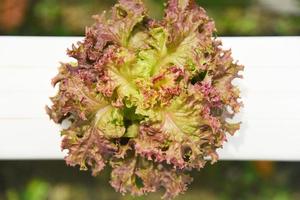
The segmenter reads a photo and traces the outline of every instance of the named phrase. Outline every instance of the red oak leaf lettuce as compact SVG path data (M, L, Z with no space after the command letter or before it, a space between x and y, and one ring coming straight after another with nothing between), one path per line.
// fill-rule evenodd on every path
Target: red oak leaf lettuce
M197 6L193 0L168 0L164 18L159 21L150 18L141 0L119 0L109 15L94 16L96 23L86 29L85 39L68 49L68 56L75 58L77 62L61 64L58 74L51 83L59 86L58 94L51 98L53 105L47 108L48 115L57 123L68 121L70 125L62 130L62 149L67 150L66 163L72 166L79 165L81 170L91 170L94 176L98 175L107 164L112 168L110 184L119 192L141 195L164 188L166 193L162 198L169 199L185 191L192 179L187 173L194 169L201 170L210 157L212 164L218 160L217 149L222 147L228 133L232 135L239 129L239 124L228 123L226 118L232 118L242 105L238 88L232 84L232 80L241 77L238 73L244 68L233 61L230 50L223 50L221 41L214 36L216 31L213 20L208 17L204 9Z

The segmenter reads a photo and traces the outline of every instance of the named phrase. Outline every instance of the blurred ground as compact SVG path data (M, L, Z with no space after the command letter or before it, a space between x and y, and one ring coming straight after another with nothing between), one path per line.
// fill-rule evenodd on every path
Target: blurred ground
M96 178L92 177L88 172L80 172L77 168L67 167L63 161L0 161L0 200L102 200L156 200L160 199L160 194L149 195L145 197L134 198L127 195L123 196L115 192L109 185L109 169L105 170L102 175ZM278 200L296 200L300 199L300 170L300 163L249 162L221 161L216 164L211 166L207 165L202 171L193 173L194 181L185 195L180 196L175 200Z

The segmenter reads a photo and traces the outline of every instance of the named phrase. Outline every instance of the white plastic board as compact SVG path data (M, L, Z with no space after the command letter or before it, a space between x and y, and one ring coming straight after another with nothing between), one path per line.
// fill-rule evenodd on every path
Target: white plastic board
M242 89L242 95L245 106L237 119L243 122L241 129L234 137L229 137L223 149L219 151L221 159L240 160L300 160L300 37L228 37L222 38L226 48L232 48L234 58L239 60L241 64L245 64L244 79L237 82ZM59 61L66 61L70 60L65 54L66 50L73 43L83 38L75 37L11 37L1 36L0 41L0 159L61 159L65 156L60 150L59 126L50 121L44 110L45 105L50 103L48 97L54 95L55 92L50 83L51 78L56 74Z

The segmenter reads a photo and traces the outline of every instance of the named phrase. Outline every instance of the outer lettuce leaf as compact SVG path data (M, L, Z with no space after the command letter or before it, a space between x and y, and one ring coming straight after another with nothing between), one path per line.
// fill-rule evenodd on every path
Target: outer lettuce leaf
M94 176L98 175L102 170L106 164L106 157L111 155L117 151L117 147L104 137L103 133L98 129L94 127L90 127L88 125L77 128L70 128L66 130L62 131L63 138L62 145L62 149L68 149L68 154L65 158L67 164L72 166L79 165L81 170L88 170L88 166L90 167ZM84 135L78 135L82 133Z
M190 66L193 66L197 69L186 68L193 74L194 70L198 71L201 69L205 69L204 63L205 63L204 59L206 52L204 50L211 44L212 40L213 33L215 30L214 23L206 14L205 10L202 8L197 6L193 0L169 0L167 7L165 11L165 17L163 20L163 22L168 31L169 35L169 40L168 45L169 49L173 52L171 55L172 59L170 60L175 60L175 64L182 64Z
M149 76L154 76L158 74L163 70L173 65L183 68L187 60L190 60L194 53L192 50L198 45L199 45L199 41L196 36L196 33L192 32L187 35L181 42L175 45L170 43L169 42L170 35L167 29L163 27L156 27L149 30L149 37L147 40L147 48L139 52L138 57L137 63L135 68L138 68Z
M112 10L112 19L107 19L105 11L102 15L95 15L96 23L92 26L86 29L86 37L83 42L78 42L77 46L73 45L72 50L68 50L68 54L72 57L76 58L80 67L90 67L102 57L104 49L111 44L127 47L131 38L135 27L142 23L146 13L144 6L140 0L119 0L119 2Z
M164 162L171 164L180 169L187 168L195 168L199 169L203 167L205 163L204 159L208 156L214 156L215 150L219 145L219 138L224 137L224 132L220 131L218 132L214 132L212 127L213 125L209 119L203 118L202 113L204 108L202 106L199 102L203 102L200 95L196 99L194 94L185 94L175 99L167 108L159 111L160 115L158 122L149 119L142 124L140 130L141 130L140 137L134 141L136 141L135 149L140 155L150 160L154 160L157 162ZM188 91L194 91L191 87ZM220 137L216 139L215 137ZM214 157L212 157L214 162Z
M82 79L89 75L85 74L82 74L78 71L76 71L77 66L73 67L68 64L63 64L60 69L60 74L53 79L53 85L59 83L59 92L56 96L51 98L54 104L51 109L48 106L47 109L48 113L55 122L60 122L66 118L71 114L81 119L85 120L94 115L97 109L107 104L101 95L94 90L95 86L92 84L87 86Z
M144 5L141 0L120 0L118 5L117 3L113 9L112 16L112 20L108 20L108 26L110 27L110 31L114 34L118 41L119 45L127 47L133 30L138 23L142 22L144 18L146 13Z
M148 168L137 171L136 174L140 177L143 182L144 187L142 188L146 192L152 192L156 191L160 189L160 187L164 188L165 192L163 196L161 197L164 199L172 199L176 197L177 195L182 194L187 190L187 185L191 183L193 179L188 175L180 171L174 169L166 168L162 165L153 166L149 165Z
M192 180L192 178L185 174L174 169L166 168L162 165L154 165L153 163L138 157L139 158L126 158L125 162L115 161L112 162L113 169L111 177L111 185L119 192L124 193L130 192L135 195L139 196L145 193L157 191L160 187L164 188L165 192L164 196L162 198L166 199L170 199L175 197L179 194L187 190L187 186Z

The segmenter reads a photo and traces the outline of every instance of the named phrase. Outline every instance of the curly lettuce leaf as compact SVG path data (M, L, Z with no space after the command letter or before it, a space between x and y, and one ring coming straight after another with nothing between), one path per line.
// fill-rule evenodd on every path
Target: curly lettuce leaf
M120 0L118 4L115 5L112 12L112 19L108 21L108 26L110 27L110 31L114 34L117 39L119 45L126 47L128 46L130 39L132 35L132 32L137 25L142 22L146 14L146 11L144 5L141 0Z
M85 125L78 128L72 127L66 130L62 131L63 138L62 145L62 149L68 149L68 154L65 158L68 165L73 166L79 165L81 170L88 170L88 166L90 167L94 176L98 175L102 171L106 164L106 157L111 155L113 152L117 151L117 147L104 137L104 134L98 129L94 127L90 127L89 125Z
M95 86L92 84L87 86L81 78L85 78L86 74L80 74L77 66L74 67L67 64L62 64L60 70L60 74L53 79L53 85L59 84L59 92L56 96L51 98L54 104L51 109L47 106L48 113L55 122L60 122L66 118L71 114L81 119L85 120L94 115L97 109L107 104L103 98L101 94L97 94L94 90Z
M145 193L157 191L162 187L165 191L163 199L170 199L175 197L179 194L187 190L187 185L192 182L192 178L184 173L170 168L165 168L162 164L157 165L153 164L153 163L138 157L136 158L130 157L125 159L125 163L117 160L112 162L113 170L111 175L111 179L110 183L117 191L123 194L130 192L135 195L139 196Z

